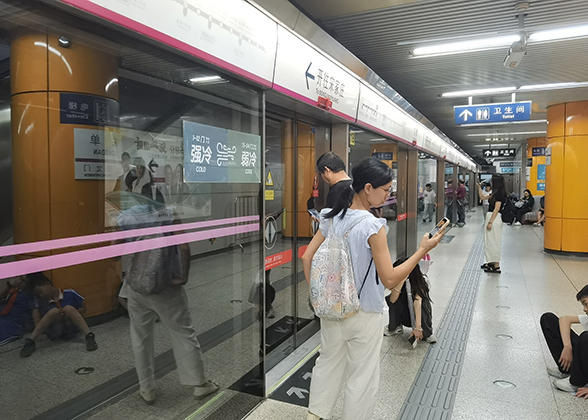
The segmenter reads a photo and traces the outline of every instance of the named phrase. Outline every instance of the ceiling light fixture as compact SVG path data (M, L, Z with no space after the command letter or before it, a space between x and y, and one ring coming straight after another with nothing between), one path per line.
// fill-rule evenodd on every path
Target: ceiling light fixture
M529 37L529 42L533 42L550 41L588 36L588 25L581 25L583 26L568 27L550 30L546 30L533 33Z
M516 91L516 87L514 85L509 87L504 87L485 89L476 89L472 90L458 91L442 93L440 97L459 97L476 96L480 96L489 95L497 93L508 93Z
M543 123L547 123L547 119L538 119L534 120L520 121L500 122L478 123L471 124L467 124L467 127L488 126L493 125L503 125L522 124ZM489 104L487 105L491 105L493 104Z
M496 136L513 135L517 135L538 134L544 134L547 132L545 131L529 131L527 132L521 132L501 133L494 133L474 134L467 134L468 137L481 137Z
M530 85L525 85L518 88L514 87L503 87L487 89L481 89L458 91L442 93L440 97L457 97L480 96L486 96L501 93L507 94L505 93L527 92L566 89L575 88L588 87L588 82L563 82L561 83L554 83Z
M504 47L520 40L520 35L505 35L507 36L502 36L449 43L420 47L414 48L411 52L413 56L426 56L448 54L453 54L467 52L484 50Z
M588 82L565 82L563 83L555 83L532 85L528 85L522 86L517 90L522 91L533 91L550 90L565 89L583 87L588 87Z
M223 80L222 79L220 76L216 75L214 76L205 76L192 78L191 77L190 82L195 83L203 83L215 81L219 80Z

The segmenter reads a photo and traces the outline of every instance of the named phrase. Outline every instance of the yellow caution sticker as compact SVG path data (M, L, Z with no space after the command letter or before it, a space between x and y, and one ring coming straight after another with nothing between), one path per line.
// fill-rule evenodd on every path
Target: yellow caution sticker
M272 190L266 190L265 193L265 200L268 201L273 201L274 199L274 191Z

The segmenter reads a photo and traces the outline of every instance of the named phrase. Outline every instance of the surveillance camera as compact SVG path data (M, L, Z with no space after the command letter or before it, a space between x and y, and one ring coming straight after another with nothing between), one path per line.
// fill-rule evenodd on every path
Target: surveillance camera
M526 42L515 42L509 49L507 54L502 65L506 68L516 68L520 63L527 52L526 47Z

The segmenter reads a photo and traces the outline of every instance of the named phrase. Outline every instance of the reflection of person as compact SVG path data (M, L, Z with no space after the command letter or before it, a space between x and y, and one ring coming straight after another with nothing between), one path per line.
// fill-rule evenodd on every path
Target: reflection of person
M134 159L136 179L132 184L132 192L138 193L150 198L161 203L164 203L164 199L162 194L155 186L149 169L146 167L145 162L142 158L138 157Z
M136 178L134 167L130 163L130 157L129 153L125 152L121 154L121 165L123 170L123 174L117 178L113 191L130 191L132 187L132 183Z
M540 197L540 208L538 212L538 217L539 215L537 222L533 224L533 226L538 227L543 225L545 221L545 196Z
M175 202L180 203L184 202L188 199L190 194L188 185L184 181L184 173L183 169L184 169L182 164L178 164L175 169L174 177L175 176L173 188L172 190L175 197Z
M429 239L428 234L423 237L419 250L404 263L394 269L391 259L386 236L386 220L373 217L369 208L382 206L390 193L393 174L391 169L381 161L371 158L362 162L353 169L353 186L344 189L337 195L333 209L324 209L321 213L320 229L312 240L302 258L306 280L310 283L311 264L316 251L332 231L341 236L349 231L348 241L356 290L362 290L360 300L361 308L359 312L345 319L337 320L321 319L321 345L320 354L312 373L308 419L331 418L343 378L347 377L343 413L344 419L371 419L374 410L379 383L380 353L383 338L382 327L384 288L393 288L406 278L426 253L439 243L443 232Z
M503 176L499 174L493 174L490 181L492 192L491 196L485 195L478 183L479 195L482 200L488 199L489 203L488 211L485 216L486 224L486 228L484 231L484 241L486 262L482 266L484 271L492 273L501 273L500 267L502 232L502 207L507 199Z
M544 313L541 317L541 327L547 344L554 360L557 364L557 368L548 367L547 370L550 375L558 379L554 380L553 384L560 390L568 392L577 392L579 387L588 387L588 284L577 293L576 298L582 304L585 315L570 315L559 318L554 313ZM570 329L573 324L580 324L584 331L579 335Z
M432 221L434 218L435 209L436 205L436 195L435 191L433 191L431 183L427 183L425 191L423 193L425 209L425 217L423 218L423 222Z
M28 282L26 277L18 277L18 278L6 280L0 288L0 346L18 338L24 333L33 331L35 322L34 319L38 319L38 310L36 309L33 295L29 292Z
M452 222L453 210L453 206L455 195L454 189L453 188L453 184L452 180L448 180L447 182L447 186L445 189L445 197L444 202L446 209L446 217L448 218L450 222Z
M516 211L515 216L515 220L514 226L521 226L522 219L523 215L531 211L534 204L534 198L531 193L530 189L525 189L523 198L516 202L515 205Z
M45 333L51 338L69 337L76 334L78 329L83 331L85 335L86 345L86 351L95 351L97 347L94 334L90 330L82 315L86 312L86 307L84 303L84 298L72 289L61 290L54 287L49 279L44 276L41 276L33 281L33 290L38 299L40 315L42 316L29 338L25 339L25 344L20 353L20 357L29 357L36 349L35 341Z
M176 198L173 193L174 179L174 174L173 170L169 164L166 164L164 168L164 184L161 188L161 192L164 197L165 202L169 204L170 203L174 203Z
M128 285L127 294L128 300L127 304L130 320L131 339L140 389L140 395L147 404L153 404L155 400L155 348L154 325L158 316L170 333L174 357L177 364L181 384L194 386L194 396L199 400L219 390L218 385L205 379L201 348L197 338L190 314L187 295L183 286L188 279L190 263L190 253L188 244L146 250L133 254L130 268L125 281ZM166 208L152 202L144 205L136 205L121 213L117 222L123 229L161 226L164 220L171 223L171 216ZM155 211L159 211L161 217L148 218ZM162 233L150 237L163 237Z
M462 228L466 224L465 219L465 211L467 202L466 197L467 191L465 185L465 183L461 178L458 183L458 187L456 191L456 199L458 219L457 226Z
M433 335L432 320L432 304L429 294L429 287L418 263L406 279L402 281L399 285L392 289L390 296L386 297L386 302L390 308L388 330L384 335L402 334L403 330L403 325L414 328L410 335L413 336L418 340L424 340L429 343L433 343L437 342L437 338ZM408 299L408 292L406 286L406 280L409 280L412 300L411 303ZM414 309L414 326L411 317L410 310L408 305L412 305ZM408 259L402 258L393 263L395 267L401 264Z

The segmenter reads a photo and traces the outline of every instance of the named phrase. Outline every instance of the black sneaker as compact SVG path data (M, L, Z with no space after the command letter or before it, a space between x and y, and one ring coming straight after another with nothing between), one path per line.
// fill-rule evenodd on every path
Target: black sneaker
M96 342L94 333L91 332L87 334L85 338L86 340L86 350L89 351L93 351L97 350L98 347Z
M19 354L21 358L25 358L31 356L36 349L36 346L35 341L29 338L27 338L26 337L24 346L21 350Z

